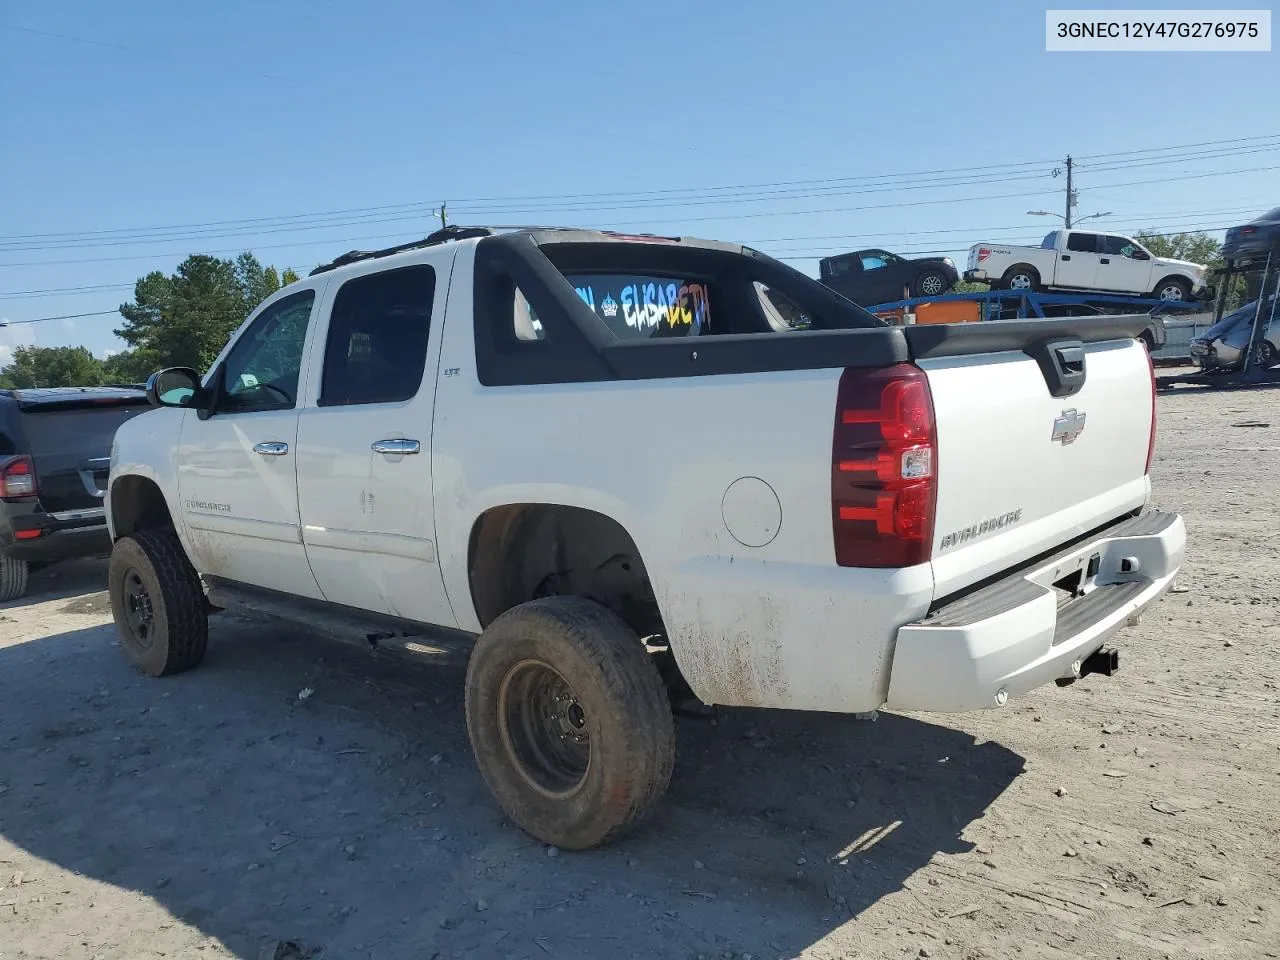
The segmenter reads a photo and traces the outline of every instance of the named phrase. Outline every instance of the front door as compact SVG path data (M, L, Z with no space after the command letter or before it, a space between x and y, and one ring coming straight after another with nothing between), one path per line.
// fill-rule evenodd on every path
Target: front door
M1055 280L1055 286L1079 289L1096 289L1101 257L1098 251L1098 235L1091 233L1069 232L1066 251L1059 254Z
M455 626L436 555L430 444L440 335L432 335L433 317L442 319L453 252L438 252L429 262L355 276L332 290L321 377L312 390L316 400L302 412L299 430L299 496L306 553L325 598L331 602L421 622Z
M1097 279L1097 288L1121 293L1144 294L1151 290L1153 284L1151 262L1147 253L1132 240L1124 237L1101 235L1102 253Z
M265 307L235 342L210 384L218 391L211 416L203 420L190 411L184 419L178 450L180 507L196 568L202 573L307 597L320 596L301 542L295 468L299 394L304 346L316 295L310 288L283 298Z

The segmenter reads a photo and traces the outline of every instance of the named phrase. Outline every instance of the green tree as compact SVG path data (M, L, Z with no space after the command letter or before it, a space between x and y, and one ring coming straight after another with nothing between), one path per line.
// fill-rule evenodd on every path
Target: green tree
M153 353L143 349L133 349L114 354L102 362L102 384L127 385L144 383L150 375L164 366Z
M42 387L95 386L102 382L102 364L86 347L46 347L25 345L15 348L11 363L0 372L0 387L7 389L26 389Z
M1133 234L1134 238L1148 248L1155 257L1183 260L1208 266L1210 271L1223 265L1220 242L1202 231L1198 232L1161 233L1146 228Z
M134 357L117 365L122 372L134 372L141 367L189 366L204 372L252 309L283 284L298 279L297 274L287 268L282 276L274 267L262 265L250 252L231 260L200 254L189 256L171 276L155 270L136 281L134 300L119 307L125 323L114 332L131 347Z

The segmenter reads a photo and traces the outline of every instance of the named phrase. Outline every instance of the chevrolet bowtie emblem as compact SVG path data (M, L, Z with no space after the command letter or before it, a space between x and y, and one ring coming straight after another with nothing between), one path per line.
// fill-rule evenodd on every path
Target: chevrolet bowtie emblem
M1067 445L1075 441L1084 430L1086 423L1086 414L1073 409L1065 410L1054 421L1051 437L1051 441Z

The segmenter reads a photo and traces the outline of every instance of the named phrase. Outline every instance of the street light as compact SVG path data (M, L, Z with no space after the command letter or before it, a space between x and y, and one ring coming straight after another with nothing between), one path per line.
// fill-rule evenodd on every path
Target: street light
M1065 220L1063 215L1049 211L1039 210L1029 210L1026 215L1045 216L1053 216ZM1074 222L1078 223L1089 219L1110 216L1113 212L1108 211L1091 214L1083 217L1076 218Z

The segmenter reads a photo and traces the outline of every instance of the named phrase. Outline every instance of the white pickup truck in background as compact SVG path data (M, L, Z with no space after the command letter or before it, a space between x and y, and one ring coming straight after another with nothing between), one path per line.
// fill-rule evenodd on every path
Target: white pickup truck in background
M1060 229L1047 234L1039 247L986 243L975 244L970 250L964 276L965 280L986 282L1007 289L1094 291L1152 297L1167 300L1188 300L1202 295L1205 289L1206 266L1184 261L1157 257L1134 239L1116 234Z
M456 641L469 652L465 715L480 773L511 820L543 841L574 849L596 846L640 820L664 793L675 762L671 700L691 693L706 704L852 713L884 707L943 712L995 708L1040 685L1115 670L1119 657L1105 642L1168 589L1182 561L1186 533L1180 516L1146 510L1155 431L1154 376L1139 335L1147 316L892 327L800 272L739 244L568 230L447 229L414 245L346 256L273 294L242 325L209 371L163 370L147 386L154 409L121 426L112 451L107 513L114 542L108 592L124 653L153 676L189 670L204 658L210 612L237 605L307 622L308 629L425 657Z

